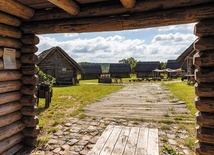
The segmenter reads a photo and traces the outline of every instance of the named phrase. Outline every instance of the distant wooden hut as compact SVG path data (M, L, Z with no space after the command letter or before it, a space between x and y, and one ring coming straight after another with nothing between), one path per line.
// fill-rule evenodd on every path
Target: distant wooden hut
M186 70L187 75L192 75L194 74L195 66L193 64L193 56L195 53L195 51L192 43L191 45L175 60L187 68L187 72Z
M84 71L81 75L81 78L84 79L97 79L101 76L102 72L101 65L99 64L82 64L81 67L82 67Z
M161 66L159 61L147 61L143 62L137 62L135 70L137 78L143 78L152 77L153 75L153 70L157 69L161 69Z
M130 76L131 71L131 67L129 63L113 63L115 64L110 64L109 69L109 73L111 78L129 78Z
M182 65L182 63L181 63L176 60L168 60L166 66L166 68L173 69L179 69L180 68L186 71L186 65Z
M61 48L57 46L58 47L53 47L49 49L44 51L38 55L39 60L38 58L37 64L39 67L43 72L56 78L56 84L76 84L77 82L77 72L82 73L83 71L82 69L75 60L74 60Z

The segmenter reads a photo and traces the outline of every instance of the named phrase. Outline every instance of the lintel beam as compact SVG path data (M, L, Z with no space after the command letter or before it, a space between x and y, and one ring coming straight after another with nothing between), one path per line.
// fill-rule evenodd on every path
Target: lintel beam
M136 0L120 0L123 6L128 9L133 8L135 6Z

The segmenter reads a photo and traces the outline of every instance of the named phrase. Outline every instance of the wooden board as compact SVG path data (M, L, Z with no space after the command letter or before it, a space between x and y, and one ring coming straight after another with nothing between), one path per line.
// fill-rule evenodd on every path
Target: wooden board
M158 129L153 129L141 127L131 127L119 126L109 125L103 133L93 148L87 155L159 155L158 144Z

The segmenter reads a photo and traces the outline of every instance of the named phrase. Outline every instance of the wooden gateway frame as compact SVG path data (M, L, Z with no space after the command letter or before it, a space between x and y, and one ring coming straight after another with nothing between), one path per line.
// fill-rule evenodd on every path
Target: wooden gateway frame
M196 114L197 128L197 140L195 150L196 154L207 155L214 154L214 57L214 0L178 0L174 1L170 0L29 0L1 0L0 3L0 154L14 154L25 145L30 146L35 146L38 133L39 135L38 120L35 109L37 85L38 79L35 75L37 71L35 64L37 61L37 57L34 53L38 50L35 45L40 42L36 34L58 33L73 32L79 33L84 32L96 32L105 31L124 30L162 26L198 22L195 26L194 34L199 37L194 43L194 48L196 52L194 56L194 63L198 68L195 72L195 77L197 82L195 86L195 92L198 97L195 102L196 108L200 111Z

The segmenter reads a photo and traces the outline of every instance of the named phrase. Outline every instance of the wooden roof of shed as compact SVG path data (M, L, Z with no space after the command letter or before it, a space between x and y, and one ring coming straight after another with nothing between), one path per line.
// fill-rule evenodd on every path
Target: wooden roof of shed
M152 71L156 69L160 69L161 68L160 63L159 61L145 61L143 62L137 62L135 70L135 72L148 72Z
M175 69L182 68L182 64L180 63L175 60L168 60L166 66L166 68L173 69Z
M13 1L15 0L5 1L0 1L1 11L14 16L11 18L20 17L15 20L20 20L23 21L15 24L18 26L22 24L21 30L25 33L45 34L50 33L85 32L93 32L108 31L123 30L145 28L161 26L190 23L197 22L202 19L209 18L214 18L214 7L213 0L178 0L174 1L168 0L96 0L21 0ZM14 21L9 22L14 24Z
M180 56L175 60L180 63L184 63L185 62L187 57L193 57L194 53L194 51L193 42Z
M81 66L83 69L85 74L101 74L102 72L101 65L97 64L82 64Z
M112 63L111 65L110 63L109 69L109 73L130 73L131 71L131 67L129 63Z
M83 72L83 70L78 63L67 54L63 49L58 46L54 47L53 47L44 51L38 55L38 60L36 64L39 66L39 64L43 61L48 58L49 55L56 51L60 53L65 59L66 60L75 68L81 72Z

